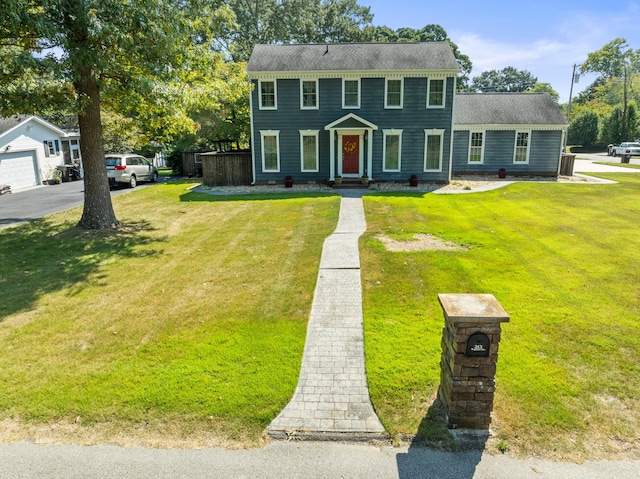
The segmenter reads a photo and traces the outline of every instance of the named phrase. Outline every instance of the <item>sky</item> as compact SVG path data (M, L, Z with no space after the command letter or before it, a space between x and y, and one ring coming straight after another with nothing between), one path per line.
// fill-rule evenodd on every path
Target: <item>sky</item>
M549 83L560 95L560 103L568 102L574 65L584 63L588 54L597 50L617 38L624 38L633 50L640 49L640 1L607 0L534 0L525 2L497 0L472 1L466 0L449 1L411 0L357 0L360 5L369 6L374 17L373 24L397 29L403 27L419 29L429 24L437 24L444 28L448 36L473 63L472 78L488 70L500 70L508 66L521 70L527 70L542 83ZM597 74L584 74L573 86L573 97L586 88L597 78Z

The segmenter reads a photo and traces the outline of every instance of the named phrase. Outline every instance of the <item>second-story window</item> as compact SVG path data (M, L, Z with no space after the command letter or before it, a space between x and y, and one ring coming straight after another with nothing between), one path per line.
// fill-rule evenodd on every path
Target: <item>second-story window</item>
M440 108L445 106L444 79L428 79L428 88L427 99L428 97L427 107L434 108Z
M402 108L403 100L403 83L402 79L387 79L385 85L385 108Z
M301 80L301 109L318 109L318 84L317 80Z
M276 81L263 81L265 80L259 82L260 98L260 109L277 109L277 102Z
M343 82L343 108L360 108L360 80L349 80L345 79Z

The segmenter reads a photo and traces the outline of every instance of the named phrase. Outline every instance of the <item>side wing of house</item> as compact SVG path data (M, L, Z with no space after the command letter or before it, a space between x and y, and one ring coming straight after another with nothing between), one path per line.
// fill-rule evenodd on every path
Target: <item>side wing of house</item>
M498 170L504 168L509 175L557 176L567 124L558 106L548 94L532 94L504 93L502 94L459 94L456 99L456 105L453 146L452 174L458 176L468 174L497 174Z
M448 181L453 130L452 125L456 70L455 59L447 46L446 68L409 70L401 65L389 65L382 59L369 66L356 64L353 69L347 68L344 58L359 55L351 49L364 48L369 57L373 50L390 48L390 44L344 45L303 45L257 46L249 65L249 74L253 87L251 96L252 144L255 183L271 183L281 181L287 174L300 181L320 182L333 179L337 176L356 178L362 176L381 181L405 181L413 174L430 181ZM276 59L283 50L287 64L274 67L277 71L264 71L254 65L260 63L256 57L263 54ZM307 50L302 57L308 59L309 66L296 64L290 68L291 50ZM317 61L328 62L325 69L318 67ZM332 55L336 57L329 63L327 57Z

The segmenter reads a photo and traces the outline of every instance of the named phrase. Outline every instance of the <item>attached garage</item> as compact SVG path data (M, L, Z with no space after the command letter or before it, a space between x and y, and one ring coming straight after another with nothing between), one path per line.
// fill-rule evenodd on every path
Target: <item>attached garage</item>
M28 151L24 152L0 153L0 183L11 185L12 189L16 189L34 186L40 184L35 151Z

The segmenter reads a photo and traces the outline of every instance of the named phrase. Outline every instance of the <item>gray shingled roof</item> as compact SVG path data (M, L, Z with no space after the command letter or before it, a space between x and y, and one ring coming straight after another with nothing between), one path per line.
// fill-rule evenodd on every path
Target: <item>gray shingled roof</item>
M247 73L304 72L370 71L424 71L458 71L459 67L448 42L428 42L426 43L370 43L314 44L256 45L247 66Z
M535 125L566 126L567 122L558 105L548 93L458 93L455 100L454 122L456 126L467 125Z

